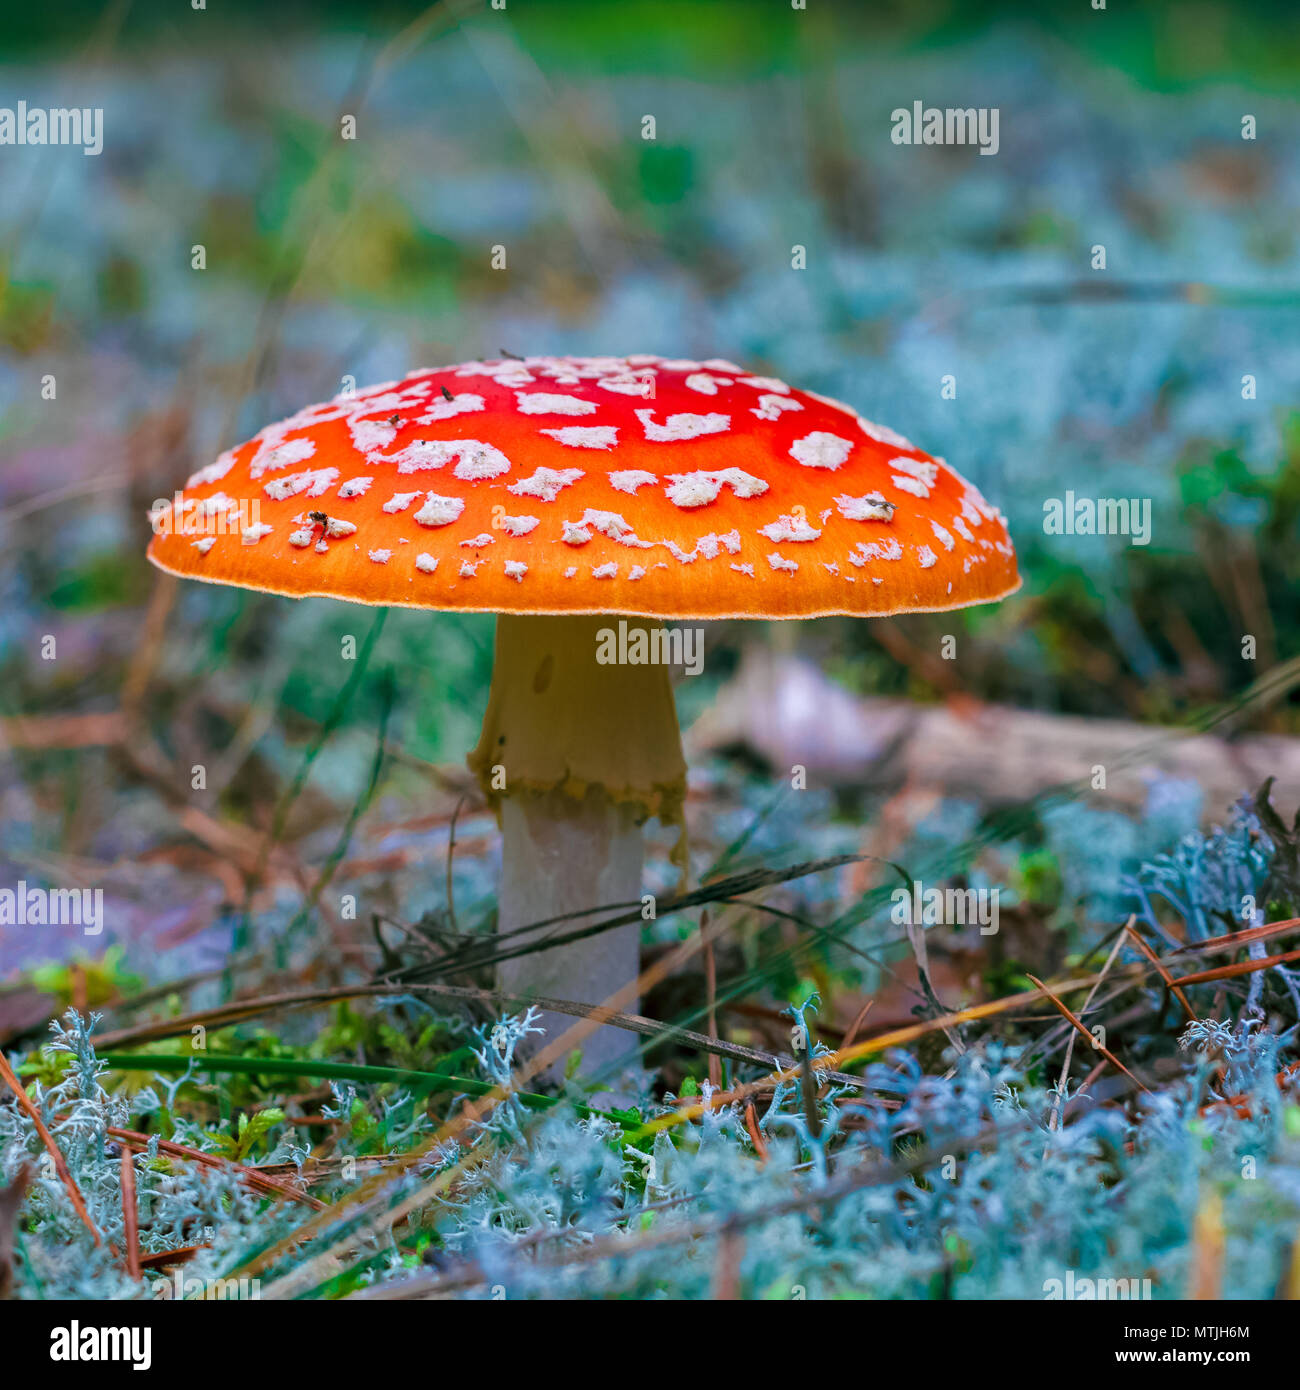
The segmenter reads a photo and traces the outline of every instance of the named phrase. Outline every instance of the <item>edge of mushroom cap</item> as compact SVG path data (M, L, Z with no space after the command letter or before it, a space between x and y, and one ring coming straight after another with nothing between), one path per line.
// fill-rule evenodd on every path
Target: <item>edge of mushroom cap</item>
M154 555L151 542L145 558L160 571L177 578L188 579L218 587L233 588L292 599L327 598L366 607L394 607L440 612L550 616L573 616L650 617L673 621L722 621L731 620L790 621L837 616L866 620L915 614L949 612L1001 601L1021 590L1024 581L1017 568L1014 583L996 593L964 598L948 604L903 605L886 609L828 607L778 613L765 612L755 607L733 611L689 611L679 608L657 610L652 606L624 607L609 604L555 607L531 605L508 607L498 604L446 603L434 601L405 602L398 599L375 600L326 589L299 591L268 585L260 585L173 568Z

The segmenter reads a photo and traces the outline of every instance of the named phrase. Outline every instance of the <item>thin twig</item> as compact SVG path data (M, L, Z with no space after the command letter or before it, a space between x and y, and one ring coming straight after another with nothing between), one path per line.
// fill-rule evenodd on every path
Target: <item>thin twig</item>
M715 1258L713 1282L709 1297L713 1301L737 1301L740 1297L740 1273L744 1250L744 1235L738 1231L726 1231L719 1237Z
M179 1265L190 1262L200 1251L211 1248L209 1243L202 1243L197 1245L169 1250L141 1256L139 1261L141 1270L151 1270L170 1265Z
M716 998L717 986L716 960L712 940L707 938L707 929L709 921L709 912L707 908L701 914L699 930L706 938L702 953L706 990L706 1019L707 1031L710 1037L718 1037ZM711 1049L708 1053L708 1076L711 1085L720 1090L722 1084L720 1056Z
M1191 1021L1197 1021L1197 1016L1185 994L1175 981L1156 954L1136 929L1134 916L1129 917L1125 930L1139 951L1155 968L1178 1001Z
M1180 986L1232 978L1253 973L1295 960L1300 958L1300 948L1292 951L1269 957L1232 964L1182 976L1169 982Z
M1217 1191L1207 1188L1201 1196L1194 1219L1190 1257L1189 1285L1186 1297L1191 1300L1219 1300L1222 1296L1222 1280L1226 1248L1222 1201Z
M1027 977L1040 988L1057 1009L1091 1045L1144 1092L1149 1095L1150 1091L1114 1054L1098 1041L1082 1021L1045 985L1033 975L1027 973Z
M448 918L453 931L459 933L455 910L454 897L453 873L456 826L458 817L466 799L463 795L457 802L451 817L446 860L446 894Z
M744 1115L746 1127L761 1164L766 1163L768 1156L768 1147L758 1125L753 1100L746 1100Z
M1055 1130L1060 1111L1062 1094L1068 1080L1076 1034L1071 1032L1067 1042L1065 1056L1049 1122L1049 1131ZM1106 975L1116 958L1124 940L1123 932L1116 935L1114 944L1101 970L1080 1011L1080 1015L1086 1014L1094 999ZM1133 918L1131 915L1127 926L1132 927Z
M123 1216L126 1265L129 1277L136 1280L141 1279L141 1272L137 1205L133 1148L125 1143L121 1146L120 1167L120 1181Z
M556 915L501 932L490 941L488 951L459 960L450 957L419 965L407 973L409 978L429 974L443 975L493 965L514 957L569 944L642 919L643 905L638 902L604 904ZM843 855L814 861L807 861L779 870L757 869L739 873L657 903L657 918L715 902L732 900L748 893L872 858L864 855ZM556 934L546 933L539 940L502 949L491 949L524 936L619 908L627 909L595 923Z
M868 998L844 1034L841 1040L841 1047L848 1047L852 1045L860 1028L866 1019L875 1002L874 998Z

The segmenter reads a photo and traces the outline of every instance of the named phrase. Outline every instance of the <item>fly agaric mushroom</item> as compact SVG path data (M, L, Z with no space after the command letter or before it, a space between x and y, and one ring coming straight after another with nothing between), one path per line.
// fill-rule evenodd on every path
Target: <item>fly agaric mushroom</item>
M330 596L368 604L497 613L495 667L480 741L468 758L502 827L504 864L499 903L499 930L642 896L641 824L652 816L681 826L686 772L667 666L603 659L645 649L662 619L779 618L941 611L999 599L1019 588L1015 554L1002 516L949 466L839 402L715 359L698 362L642 357L534 357L475 362L432 370L307 408L195 472L181 495L155 512L151 562L178 575L291 596ZM639 932L634 924L502 963L504 989L599 1004L637 977ZM603 1027L586 1044L586 1061L601 1066L627 1053L631 1035ZM606 633L609 615L625 615L629 628L615 649Z

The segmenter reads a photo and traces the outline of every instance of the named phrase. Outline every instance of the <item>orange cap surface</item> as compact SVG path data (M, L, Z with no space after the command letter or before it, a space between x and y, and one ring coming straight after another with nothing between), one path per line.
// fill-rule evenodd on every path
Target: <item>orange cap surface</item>
M301 411L195 473L173 501L154 512L149 560L176 575L293 596L330 596L370 604L513 613L621 613L673 618L861 616L949 609L997 599L1019 588L1015 554L1002 516L953 469L845 405L716 359L701 362L634 356L505 359L427 370Z

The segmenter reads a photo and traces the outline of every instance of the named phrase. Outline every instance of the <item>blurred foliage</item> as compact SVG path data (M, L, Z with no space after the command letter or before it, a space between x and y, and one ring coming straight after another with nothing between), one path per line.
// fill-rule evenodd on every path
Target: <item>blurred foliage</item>
M0 282L0 340L9 352L0 423L17 452L0 508L31 497L46 470L58 507L25 512L4 563L12 614L0 627L4 711L107 695L119 686L128 647L106 635L78 681L30 663L31 642L52 620L138 610L151 582L141 565L143 506L224 445L335 387L345 371L363 381L500 347L721 352L850 400L949 457L1008 512L1027 581L1023 596L999 608L898 622L903 643L924 651L951 630L963 635L960 684L981 697L1070 712L1177 721L1244 688L1264 666L1298 650L1295 552L1300 365L1293 348L1300 246L1284 207L1297 174L1294 112L1270 96L1300 53L1284 8L1141 5L1069 14L1005 4L783 8L638 2L616 6L535 4L435 21L428 40L362 99L380 44L406 6L218 7L181 16L135 5L99 31L83 6L26 12L5 35L12 72L42 91L75 36L95 31L116 56L95 81L111 135L100 159L25 166L31 177L0 218L9 248ZM390 627L381 656L401 677L399 716L439 758L465 746L485 672L483 624L445 614L436 620L437 663L421 659L430 629L406 618ZM326 604L289 618L286 604L225 593L183 599L194 629L235 642L173 658L181 681L224 660L262 662L273 647L317 653L356 620ZM1004 147L994 160L890 146L887 111L916 91L970 91L1004 103ZM880 647L872 625L836 620L807 625L806 642L853 688L929 698L941 693L926 665ZM1070 487L1151 498L1153 544L1042 535L1042 499ZM285 672L285 709L306 714L329 697L310 658ZM733 623L710 634L710 678L725 676L746 633ZM1206 84L1248 80L1262 125L1254 145L1237 138L1243 97ZM1112 255L1113 295L1082 278L1089 244L1100 237ZM105 439L135 480L107 501L90 480L105 471ZM1257 402L1233 401L1240 366L1266 361ZM350 102L362 111L359 142L339 142L332 124ZM125 73L144 55L160 60L153 95ZM486 248L504 237L512 271L493 273ZM788 271L790 243L809 243L809 270ZM265 56L277 46L294 57L277 83ZM935 399L942 373L958 374L958 401ZM61 383L57 402L36 398L47 371ZM208 270L189 270L191 244L208 248ZM660 123L654 142L639 138L646 110ZM1241 659L1243 633L1257 637L1257 660Z

